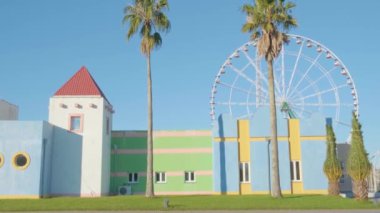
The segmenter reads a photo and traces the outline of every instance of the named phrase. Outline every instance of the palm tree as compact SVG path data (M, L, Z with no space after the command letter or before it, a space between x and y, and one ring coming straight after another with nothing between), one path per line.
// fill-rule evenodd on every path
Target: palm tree
M134 0L133 4L127 6L124 11L125 16L122 22L129 25L127 36L128 41L137 31L139 31L141 38L140 50L146 58L147 62L147 86L148 108L148 118L147 141L147 170L146 193L146 197L154 197L153 176L153 121L152 98L152 89L151 66L151 53L154 48L160 47L163 41L159 32L168 32L170 29L170 22L163 10L170 8L167 0Z
M264 57L267 62L268 72L268 81L269 87L268 89L270 104L271 146L271 156L272 160L271 175L272 173L271 193L272 197L278 198L282 197L280 184L278 152L277 129L276 100L275 102L274 84L273 61L279 54L281 51L283 44L288 42L288 38L286 34L280 31L279 29L286 31L293 27L297 26L296 20L290 15L291 9L295 7L295 4L291 2L284 3L285 0L255 0L255 5L245 4L242 9L247 17L246 23L242 26L242 31L251 33L251 39L254 40L258 39L258 51L259 55Z
M353 181L353 190L355 198L359 200L364 200L368 199L368 191L367 178L370 173L371 169L371 165L369 161L367 153L364 146L363 137L361 129L361 124L359 123L357 115L353 113L352 123L351 144L350 150L348 155L347 164L347 170Z
M327 147L326 160L325 160L323 169L326 176L327 176L329 183L328 191L329 195L339 195L340 191L339 180L342 175L342 169L336 153L336 140L333 128L330 124L326 125L327 137Z

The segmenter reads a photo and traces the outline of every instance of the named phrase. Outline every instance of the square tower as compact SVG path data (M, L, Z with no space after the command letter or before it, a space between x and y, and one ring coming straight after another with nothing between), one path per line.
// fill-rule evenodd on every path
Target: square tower
M82 136L82 142L81 181L80 186L81 188L79 196L88 197L100 196L109 194L110 172L110 151L111 147L110 143L111 139L112 120L113 108L85 66L83 67L70 79L50 98L49 109L49 122L54 125L65 129L69 131ZM71 153L67 153L69 159Z

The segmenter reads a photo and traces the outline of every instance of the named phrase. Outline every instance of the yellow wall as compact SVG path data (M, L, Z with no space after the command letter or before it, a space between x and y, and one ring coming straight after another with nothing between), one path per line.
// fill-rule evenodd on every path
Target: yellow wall
M239 163L242 162L250 162L250 143L249 145L250 139L249 124L249 120L238 120L238 133L239 159ZM252 190L251 189L251 183L240 183L240 194L250 194Z
M293 194L302 194L303 192L302 171L302 164L301 159L302 161L301 150L301 144L300 129L299 120L297 119L289 119L288 121L289 135L289 145L290 157L290 161L299 161L301 162L300 166L301 174L301 181L292 181L291 185L292 193Z

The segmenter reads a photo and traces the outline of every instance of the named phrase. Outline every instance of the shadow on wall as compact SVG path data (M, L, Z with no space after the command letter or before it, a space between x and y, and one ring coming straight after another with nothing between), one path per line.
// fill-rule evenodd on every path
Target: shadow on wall
M52 161L52 166L51 170L52 174L51 187L51 196L81 196L81 188L86 186L82 186L82 179L81 175L82 167L82 136L70 132L64 129L58 127L54 127L53 134L53 144L50 158Z
M227 190L227 182L226 165L225 146L225 142L224 137L225 139L224 129L223 120L222 116L219 116L218 120L219 130L219 137L220 137L222 141L217 145L221 146L219 147L220 151L220 179L221 177L220 186L221 192L226 192Z

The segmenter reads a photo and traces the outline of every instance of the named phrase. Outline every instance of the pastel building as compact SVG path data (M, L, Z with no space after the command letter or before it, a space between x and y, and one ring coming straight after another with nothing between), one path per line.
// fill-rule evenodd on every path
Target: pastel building
M112 116L112 106L84 66L67 82L56 92L50 100L49 111L49 122L43 121L0 121L0 198L37 198L51 196L78 196L91 197L109 194L110 168L110 148Z
M187 131L154 131L154 184L155 194L160 195L183 195L206 194L213 194L212 147L210 131L202 131L191 130ZM141 194L145 193L146 179L146 142L147 140L146 131L114 131L112 137L112 157L111 190L112 194L119 194L124 191L128 194Z
M146 131L112 131L112 118L114 111L111 104L86 68L82 67L77 73L58 89L49 100L49 121L17 121L14 112L19 112L16 106L10 110L0 111L4 119L0 121L0 198L37 198L55 196L71 196L94 197L109 195L125 195L144 194L146 185ZM269 110L264 108L256 112L251 120L237 120L227 115L220 115L212 130L154 131L154 191L158 195L270 194L270 180L269 121ZM278 118L278 133L281 186L284 194L326 194L328 185L322 169L326 151L325 125L329 120L315 113L310 119L304 120ZM339 158L344 161L347 150L338 150Z
M6 101L0 99L0 120L17 120L18 118L18 106L17 106Z

